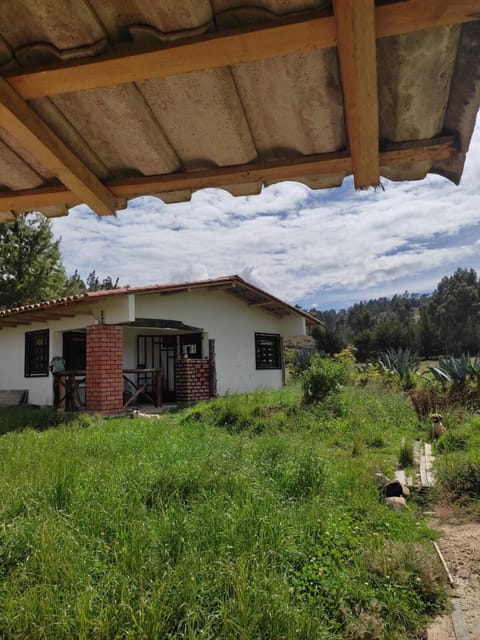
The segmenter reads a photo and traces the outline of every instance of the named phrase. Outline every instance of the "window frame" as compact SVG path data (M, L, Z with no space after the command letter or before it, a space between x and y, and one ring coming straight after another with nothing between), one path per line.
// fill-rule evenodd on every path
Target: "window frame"
M49 329L38 330L25 332L24 377L28 378L35 377L49 377ZM35 344L35 340L37 340L42 337L42 344Z
M281 339L280 334L275 333L255 332L255 360L256 370L283 370L283 365ZM261 340L268 339L272 339L272 343L271 347L259 344ZM272 357L261 353L261 351L271 348L273 350ZM267 363L268 360L272 360L272 364Z

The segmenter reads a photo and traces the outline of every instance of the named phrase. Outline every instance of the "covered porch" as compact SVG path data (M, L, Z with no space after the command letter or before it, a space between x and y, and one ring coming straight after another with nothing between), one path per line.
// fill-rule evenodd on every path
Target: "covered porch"
M167 403L188 404L216 395L214 340L210 340L201 329L189 327L178 321L148 320L137 320L123 325L98 324L89 326L84 330L64 332L62 337L64 369L53 374L54 396L54 405L58 410L109 413L121 413L137 405L149 405L156 410Z

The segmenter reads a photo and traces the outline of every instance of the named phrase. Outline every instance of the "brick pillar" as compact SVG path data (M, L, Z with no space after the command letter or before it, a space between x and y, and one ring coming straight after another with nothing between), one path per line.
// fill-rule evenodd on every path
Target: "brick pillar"
M86 355L86 409L90 412L110 413L121 410L123 403L123 332L121 327L103 324L87 326Z
M209 361L205 359L179 359L176 364L176 399L179 404L191 404L203 400L208 400L210 396L209 373Z

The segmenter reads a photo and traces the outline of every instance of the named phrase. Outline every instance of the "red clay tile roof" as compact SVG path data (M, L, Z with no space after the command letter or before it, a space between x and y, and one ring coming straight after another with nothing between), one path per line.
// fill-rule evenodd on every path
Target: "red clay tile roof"
M263 308L279 315L299 314L305 317L309 325L322 324L318 319L308 313L289 304L248 282L237 275L223 277L192 282L162 284L127 287L84 293L43 302L40 302L0 311L0 326L9 326L3 320L13 322L16 318L28 320L28 316L35 313L48 319L48 312L54 312L59 315L67 315L74 308L84 304L91 304L112 297L131 294L135 295L177 293L200 288L224 288L246 300L250 305L261 304Z

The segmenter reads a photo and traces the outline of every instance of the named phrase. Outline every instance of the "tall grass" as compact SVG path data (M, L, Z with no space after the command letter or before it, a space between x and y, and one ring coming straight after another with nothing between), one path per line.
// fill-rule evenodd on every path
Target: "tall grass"
M401 438L416 430L413 411L401 397L378 396L375 391L345 390L339 404L307 408L301 404L300 389L289 389L284 392L227 398L163 417L161 421L85 420L40 433L30 429L0 437L0 472L4 486L0 496L0 638L216 638L326 638L413 638L428 617L443 605L443 591L427 543L432 534L412 513L400 514L387 511L379 501L371 472L394 465ZM359 456L352 457L353 439L360 434L365 444ZM383 421L384 446L370 446Z
M478 502L480 498L480 419L478 414L470 414L466 412L444 414L443 422L448 428L436 444L436 449L438 461L439 491L445 496L460 503L480 515L480 510Z
M28 426L40 430L59 425L63 418L56 412L49 408L42 408L18 406L16 407L0 407L0 436L8 432L21 430Z

